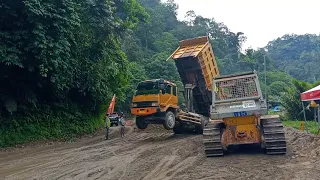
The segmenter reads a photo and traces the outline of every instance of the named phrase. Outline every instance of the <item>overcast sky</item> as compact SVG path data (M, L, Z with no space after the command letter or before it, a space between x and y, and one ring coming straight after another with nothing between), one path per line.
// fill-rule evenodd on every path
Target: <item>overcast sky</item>
M174 0L179 5L178 16L179 19L184 19L185 13L189 10L194 10L196 14L208 18L215 18L216 21L221 22L228 26L229 29L234 32L243 32L247 37L247 41L244 46L244 48L251 47L256 48L265 46L269 41L288 33L303 34L307 33L314 34L320 34L320 0Z

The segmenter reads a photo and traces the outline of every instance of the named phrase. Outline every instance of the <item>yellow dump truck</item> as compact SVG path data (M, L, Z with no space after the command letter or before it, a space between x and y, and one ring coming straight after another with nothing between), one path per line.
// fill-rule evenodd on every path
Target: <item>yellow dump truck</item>
M207 36L181 41L180 45L172 55L167 59L171 58L174 59L176 65L184 86L184 94L187 106L187 111L181 110L178 105L178 89L174 83L161 79L148 80L139 83L137 87L136 92L132 100L132 104L131 113L136 116L136 124L139 129L143 129L147 128L148 124L163 124L165 128L169 130L172 129L176 133L181 133L193 126L193 130L198 133L202 133L204 127L208 119L211 102L211 97L212 79L220 74L219 73L212 49Z
M188 109L189 111L198 113L205 116L209 116L210 112L211 98L212 80L220 75L211 45L207 36L202 37L196 38L188 40L181 41L180 45L172 55L167 59L171 58L174 59L175 63L181 79L185 87L185 91Z
M257 74L256 72L251 72L224 76L220 76L216 61L208 37L201 37L192 39L181 41L179 46L176 50L169 58L174 59L178 71L184 86L184 93L187 106L187 111L182 111L178 106L178 102L177 95L178 91L176 85L168 81L162 79L145 81L140 83L137 87L137 92L132 101L132 114L137 115L137 127L141 129L146 128L149 123L163 124L166 129L172 129L176 133L183 133L186 126L193 125L196 132L203 133L203 140L206 157L222 156L229 146L233 145L250 144L260 144L265 150L267 154L286 154L286 139L281 121L277 115L267 115L267 107L266 102L263 98Z

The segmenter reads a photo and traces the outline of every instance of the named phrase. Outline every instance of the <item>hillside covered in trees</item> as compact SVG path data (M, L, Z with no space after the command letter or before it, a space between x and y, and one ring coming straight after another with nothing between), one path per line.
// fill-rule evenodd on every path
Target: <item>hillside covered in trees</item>
M105 112L105 106L115 92L121 102L125 95L124 89L128 87L130 69L128 60L121 48L120 40L129 29L135 28L139 21L145 21L148 17L142 6L135 1L131 0L120 1L102 0L85 1L69 0L54 1L22 0L14 1L6 0L0 2L0 85L0 146L10 145L31 140L51 138L62 138L92 131L103 126L103 121L101 117Z
M320 36L316 35L309 34L301 35L290 35L288 34L270 42L266 47L268 50L268 54L272 60L273 58L276 69L282 70L299 80L305 80L303 81L313 82L320 79L320 72L318 68L320 65Z
M315 69L320 62L317 56L319 52L319 37L314 35L288 35L270 42L266 47L267 51L263 48L258 50L247 49L245 53L241 53L241 47L247 37L241 32L233 32L223 23L197 15L192 11L187 12L185 21L178 21L177 16L178 5L172 0L163 3L159 0L125 0L121 1L107 0L80 1L74 0L51 1L25 0L13 1L5 0L0 3L0 57L0 146L7 146L32 140L54 138L69 138L76 135L94 131L104 125L103 117L112 95L117 94L117 110L129 112L132 96L138 82L146 79L163 78L174 82L183 88L173 61L165 61L178 46L180 40L209 35L221 74L230 74L238 72L257 70L263 83L264 57L267 62L267 87L261 84L263 91L266 87L270 99L280 101L290 91L294 92L288 99L297 95L297 87L292 77L312 83L320 77L319 72ZM180 103L184 100L180 94Z

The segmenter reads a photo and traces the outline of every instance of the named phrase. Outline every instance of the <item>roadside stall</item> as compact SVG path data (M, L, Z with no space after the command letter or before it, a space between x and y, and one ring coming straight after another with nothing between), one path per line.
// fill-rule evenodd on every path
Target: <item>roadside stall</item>
M320 108L319 104L320 100L320 85L316 87L304 92L300 94L302 103L303 110L305 123L307 123L306 119L305 108L303 102L308 101L306 102L310 102L310 107L313 107L315 110L315 120L317 116L318 122L318 129L319 127L318 133L319 135L320 129ZM307 130L308 132L308 129Z

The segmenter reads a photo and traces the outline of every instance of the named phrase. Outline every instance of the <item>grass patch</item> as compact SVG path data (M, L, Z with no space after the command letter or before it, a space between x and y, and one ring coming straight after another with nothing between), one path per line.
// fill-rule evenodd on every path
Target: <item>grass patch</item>
M0 147L8 147L29 142L41 140L69 140L85 134L91 133L99 129L104 126L104 113L88 111L84 111L76 106L67 106L63 107L47 108L42 107L35 110L29 111L27 113L16 115L4 117L0 117Z
M318 126L319 127L317 122L313 121L307 121L307 125L305 123L305 129L306 131L306 127L308 124L308 128L309 132L314 133L312 134L317 134L318 130ZM300 129L300 122L302 121L282 121L283 125L288 127L292 127L298 129Z

